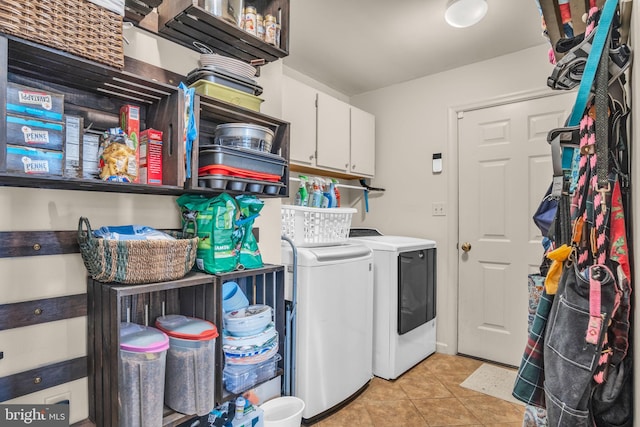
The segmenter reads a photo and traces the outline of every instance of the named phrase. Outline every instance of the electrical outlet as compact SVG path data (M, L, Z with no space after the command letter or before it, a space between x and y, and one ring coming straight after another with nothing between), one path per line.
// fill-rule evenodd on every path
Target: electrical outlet
M432 204L432 216L444 216L446 215L445 206L445 202L435 202L433 203Z

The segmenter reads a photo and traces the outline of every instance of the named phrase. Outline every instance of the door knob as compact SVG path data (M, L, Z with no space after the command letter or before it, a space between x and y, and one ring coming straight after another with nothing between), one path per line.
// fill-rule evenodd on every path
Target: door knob
M472 247L470 243L468 242L466 242L461 245L461 249L465 252L469 252L470 251Z

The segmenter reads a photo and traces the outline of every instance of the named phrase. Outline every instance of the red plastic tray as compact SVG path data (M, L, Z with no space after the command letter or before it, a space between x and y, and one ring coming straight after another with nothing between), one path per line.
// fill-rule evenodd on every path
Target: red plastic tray
M277 182L280 180L280 176L276 175L258 172L222 165L207 165L198 169L198 176L215 175L224 175L241 177L260 180Z

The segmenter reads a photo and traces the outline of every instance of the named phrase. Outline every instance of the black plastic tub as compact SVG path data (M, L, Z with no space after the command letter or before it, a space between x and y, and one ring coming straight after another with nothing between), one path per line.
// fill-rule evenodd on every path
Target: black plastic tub
M228 147L219 145L205 145L200 147L199 158L199 169L211 165L222 165L261 173L282 176L284 172L284 168L286 164L286 160L280 156L271 153L261 152L254 150Z

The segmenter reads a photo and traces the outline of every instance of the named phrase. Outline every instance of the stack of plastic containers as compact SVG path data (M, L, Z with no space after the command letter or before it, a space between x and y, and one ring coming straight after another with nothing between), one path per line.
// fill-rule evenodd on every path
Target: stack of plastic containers
M273 322L273 308L267 305L250 305L240 287L234 282L228 282L223 285L223 309L224 313L223 346L225 357L225 367L223 373L225 388L232 393L240 393L252 387L258 383L270 379L275 375L277 363L280 358L278 354L278 333Z
M210 412L215 406L214 386L215 372L215 339L218 335L216 326L210 322L200 319L177 315L168 315L157 318L156 327L166 333L169 337L169 348L166 359L166 376L164 400L167 406L178 412L189 415L196 414L202 416Z
M145 426L154 427L162 425L165 376L166 353L169 346L169 339L166 334L154 328L131 323L122 323L120 330L120 355L122 363L119 379L119 415L121 427Z

